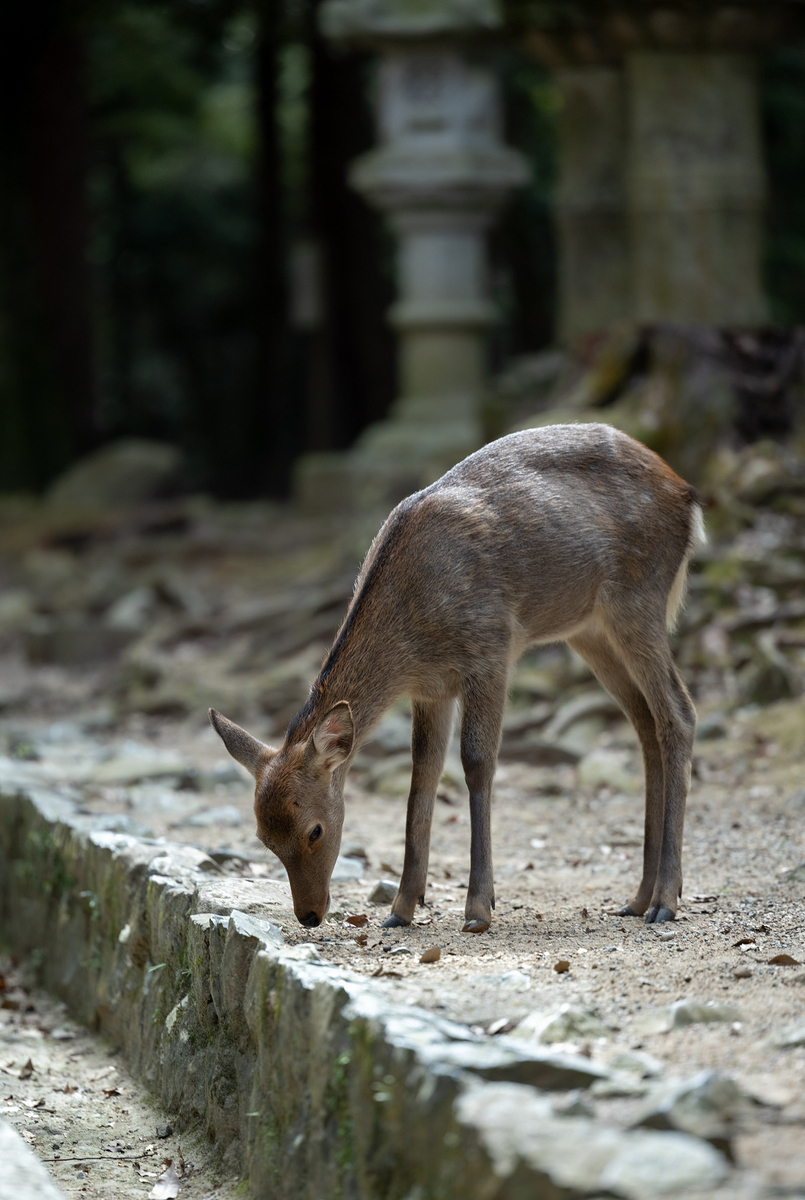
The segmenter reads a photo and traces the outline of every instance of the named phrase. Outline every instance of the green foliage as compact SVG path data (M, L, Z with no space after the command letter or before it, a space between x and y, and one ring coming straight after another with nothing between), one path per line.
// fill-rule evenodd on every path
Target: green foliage
M256 343L254 330L255 248L258 241L254 192L256 136L253 67L255 20L251 9L234 10L229 3L210 3L205 22L195 21L191 4L130 3L110 7L91 29L89 51L94 161L91 176L95 235L93 253L99 279L98 334L104 423L110 433L161 437L184 445L197 483L233 492L253 433L248 424L254 404Z

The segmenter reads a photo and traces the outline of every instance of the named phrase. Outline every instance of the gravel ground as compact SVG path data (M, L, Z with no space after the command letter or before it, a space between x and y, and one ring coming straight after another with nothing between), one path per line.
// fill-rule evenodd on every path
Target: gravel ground
M803 727L802 703L790 701L701 722L719 735L698 741L685 844L685 894L676 923L652 928L614 912L631 893L640 871L642 820L638 752L626 723L613 725L593 739L585 761L604 761L621 786L579 782L582 767L499 764L493 823L498 908L488 934L461 934L470 831L465 801L449 771L434 820L428 901L409 930L381 930L388 908L367 899L379 879L395 880L402 866L405 799L365 786L380 760L366 757L347 785L347 812L342 846L361 878L333 883L331 917L317 930L301 930L288 908L265 910L293 942L314 942L326 959L376 979L393 997L433 1009L482 1030L508 1032L530 1012L555 1012L567 1004L599 1019L595 1036L569 1036L576 1048L606 1063L625 1050L648 1053L661 1077L685 1078L706 1067L729 1075L757 1102L733 1148L749 1179L786 1188L805 1188L805 1045L776 1049L769 1040L804 1017L805 941L802 926L804 884L784 876L805 859L799 767L799 732ZM31 722L26 733L41 757L28 768L69 777L71 765L101 754L114 763L136 753L197 772L199 791L182 786L182 777L127 786L81 784L83 810L101 823L203 847L222 859L222 870L254 881L255 906L259 911L261 878L283 879L282 866L259 845L254 834L249 783L223 761L213 732L184 723L131 720L127 729L79 734L76 724ZM683 998L726 1007L725 1020L661 1032L663 1009ZM636 1078L632 1095L599 1096L584 1103L609 1120L628 1124L648 1084ZM33 1039L49 1070L61 1079L70 1064L65 1047L23 1021L14 1036ZM104 1139L111 1102L95 1087L81 1103ZM125 1136L153 1141L154 1117L142 1115ZM394 754L384 783L391 792L399 785L400 763ZM422 952L438 945L439 961L420 964ZM27 1042L7 1055L15 1061L33 1054ZM96 1049L92 1070L111 1061ZM357 928L345 919L362 915L367 923ZM132 1196L144 1192L128 1175ZM35 1147L43 1156L48 1144L38 1137ZM775 966L780 954L794 961Z

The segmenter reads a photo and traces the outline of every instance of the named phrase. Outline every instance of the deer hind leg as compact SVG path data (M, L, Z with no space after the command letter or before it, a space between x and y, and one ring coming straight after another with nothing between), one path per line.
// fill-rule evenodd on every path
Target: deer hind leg
M642 692L633 680L608 641L603 636L585 635L571 640L569 644L583 657L598 680L622 708L635 729L642 749L645 779L645 816L642 878L635 894L620 911L621 916L642 916L649 910L658 873L663 837L664 807L664 775L662 755L653 715Z
M426 886L432 818L436 792L442 773L451 733L455 704L453 700L430 702L414 701L412 707L412 775L407 809L404 865L398 891L392 905L392 912L383 924L384 928L411 925L417 903L423 904Z
M696 720L695 710L689 695L674 665L664 628L658 622L656 628L646 632L645 625L635 621L627 636L617 639L621 660L644 696L653 717L662 760L663 784L662 838L654 885L645 917L647 924L674 919L682 886L682 846L686 801L690 779L692 752Z
M461 758L469 794L471 837L471 852L470 871L463 932L481 933L489 929L495 904L491 844L491 794L498 753L506 691L506 675L496 678L474 681L465 687L463 699L463 716L461 732Z

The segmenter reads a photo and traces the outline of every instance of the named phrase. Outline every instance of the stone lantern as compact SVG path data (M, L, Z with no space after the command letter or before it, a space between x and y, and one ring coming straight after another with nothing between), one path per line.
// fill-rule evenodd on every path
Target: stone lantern
M372 47L378 55L376 91L378 146L353 164L349 181L373 204L385 212L396 239L398 299L387 316L398 334L399 394L388 419L367 429L352 450L342 455L312 455L300 461L296 492L308 507L387 505L429 482L482 443L477 405L486 373L486 332L495 315L489 296L486 257L486 234L507 194L528 179L524 157L502 143L501 107L496 76L483 61L483 43L501 24L495 0L329 0L322 7L322 29L329 38Z
M525 8L523 44L554 73L566 105L559 126L559 180L557 204L560 268L560 335L568 342L601 330L618 319L748 326L764 323L768 315L762 276L764 177L755 52L802 31L805 13L796 0L712 0L651 2L647 0L577 0L573 5Z

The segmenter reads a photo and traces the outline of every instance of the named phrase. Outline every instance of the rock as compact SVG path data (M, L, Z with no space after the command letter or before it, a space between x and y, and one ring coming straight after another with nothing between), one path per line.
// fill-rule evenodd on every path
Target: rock
M413 952L408 946L402 945L396 945L388 948L385 953L390 956L409 956L413 954Z
M378 905L392 903L397 893L398 887L397 883L389 880L380 880L372 890L368 898L369 902Z
M156 1125L156 1137L160 1139L165 1139L171 1137L173 1132L172 1125L165 1123L161 1123Z
M97 764L91 769L87 781L92 784L103 786L127 786L146 780L183 776L187 769L186 763L174 757L137 752L133 745L130 753L126 753L127 747L124 743L123 749L124 753Z
M698 720L696 730L696 740L699 741L722 738L726 736L728 732L728 726L724 717L718 713L711 713L703 716Z
M554 964L553 969L557 974L563 974L569 972L570 968L570 962L567 960L559 960Z
M212 789L219 785L249 784L253 785L253 781L247 770L231 760L221 760L208 771L202 771L198 777L199 790Z
M729 1155L731 1139L740 1130L741 1120L747 1112L749 1101L731 1078L706 1070L687 1080L666 1082L652 1091L632 1119L632 1127L644 1126L688 1133L705 1139Z
M179 481L182 462L180 451L175 446L143 439L130 438L111 443L79 460L52 484L45 496L47 506L65 511L95 511L139 505L166 495Z
M46 1169L12 1126L0 1117L0 1162L2 1166L2 1176L0 1180L0 1195L15 1200L64 1200L64 1195L51 1178Z
M531 977L528 973L517 970L511 970L506 972L483 974L475 977L477 983L484 986L489 985L520 990L528 990L531 985Z
M648 1085L633 1074L622 1073L611 1078L597 1081L590 1087L590 1095L597 1099L605 1099L639 1097L645 1095L648 1089Z
M134 634L138 634L147 629L152 620L158 604L157 595L152 587L138 587L120 597L107 610L104 617L105 627Z
M148 873L163 876L175 876L180 877L189 872L220 873L221 867L205 852L195 847L169 844L148 863Z
M554 1012L535 1011L527 1015L515 1028L515 1036L529 1039L544 1044L581 1041L610 1036L611 1030L589 1011L567 1003Z
M599 687L585 692L561 705L545 729L545 737L550 738L560 737L577 722L585 720L592 716L600 716L608 718L622 719L624 714L620 706Z
M578 763L578 784L593 789L605 786L610 787L617 792L623 792L634 795L641 787L641 781L629 766L630 756L627 752L609 749L595 749L588 754Z
M33 602L31 596L26 591L19 589L5 589L0 592L0 634L5 634L25 627L31 617L33 610Z
M420 963L434 963L439 961L441 957L441 947L435 944L434 946L428 947L422 954L419 959Z
M696 1023L743 1022L744 1017L740 1010L733 1006L682 999L671 1005L647 1014L635 1022L635 1029L645 1034L667 1032L675 1028L682 1028Z
M572 1197L612 1195L630 1200L651 1200L668 1192L682 1194L716 1185L725 1175L724 1157L709 1144L682 1134L638 1130L623 1131L577 1117L556 1116L551 1102L526 1087L503 1083L467 1087L458 1104L460 1118L491 1158L499 1181L499 1192L490 1187L489 1195Z
M805 882L805 862L786 872L783 877L786 882Z
M200 828L210 827L215 825L238 826L242 824L244 820L243 813L235 805L227 805L199 811L177 823L183 825Z
M537 766L575 765L579 760L579 753L560 744L548 742L539 732L526 730L524 733L505 738L501 746L500 757L505 760L513 759Z
M358 879L362 877L364 869L364 864L362 860L344 855L339 855L334 866L331 878L334 882L341 882Z
M591 1118L595 1117L595 1109L581 1090L575 1090L552 1100L552 1108L556 1115L566 1117L580 1117Z
M29 623L25 631L25 653L30 662L40 664L77 665L94 662L116 655L130 643L132 635L129 631L108 628L80 612L69 612L62 614L47 616L35 616Z
M622 1151L614 1156L600 1174L601 1189L632 1200L642 1200L666 1193L684 1194L689 1191L715 1186L726 1175L726 1165L723 1157L713 1146L683 1134L659 1133L652 1135L646 1134L644 1139L629 1142Z
M805 1022L801 1021L788 1026L764 1040L765 1045L781 1049L805 1046Z
M733 977L737 979L744 979L751 978L754 973L752 968L747 965L738 965L733 971Z
M621 1052L609 1060L608 1064L610 1068L616 1071L637 1074L643 1077L655 1077L661 1075L663 1070L663 1064L651 1055L639 1050L633 1050L625 1052Z
M488 1080L504 1080L528 1085L545 1091L562 1091L588 1087L597 1080L608 1077L605 1069L584 1056L543 1049L509 1035L500 1035L482 1042L459 1041L439 1044L427 1048L432 1061L475 1073Z

